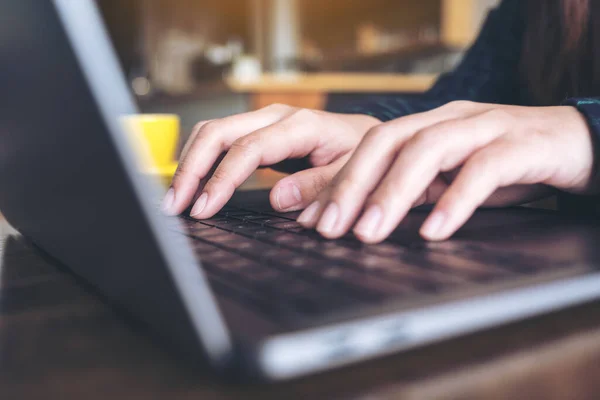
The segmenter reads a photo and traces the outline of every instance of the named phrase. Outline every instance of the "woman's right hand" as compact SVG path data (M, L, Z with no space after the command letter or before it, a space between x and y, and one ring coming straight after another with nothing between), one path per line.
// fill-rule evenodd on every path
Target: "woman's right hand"
M177 215L193 204L190 216L199 219L210 218L222 208L241 184L260 166L270 166L286 160L307 158L310 167L282 179L271 189L270 202L274 209L283 212L303 209L312 202L343 166L368 130L381 122L372 116L339 114L275 104L259 110L215 120L203 121L197 124L183 150L179 165L170 188L163 202L163 211L170 215Z

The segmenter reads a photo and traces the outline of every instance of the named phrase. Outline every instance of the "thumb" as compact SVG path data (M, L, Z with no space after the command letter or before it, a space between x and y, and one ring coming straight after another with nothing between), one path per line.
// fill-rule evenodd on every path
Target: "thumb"
M304 209L315 200L317 196L331 181L348 159L346 157L326 166L312 168L298 172L282 179L272 189L270 195L270 201L273 208L278 211L289 212Z

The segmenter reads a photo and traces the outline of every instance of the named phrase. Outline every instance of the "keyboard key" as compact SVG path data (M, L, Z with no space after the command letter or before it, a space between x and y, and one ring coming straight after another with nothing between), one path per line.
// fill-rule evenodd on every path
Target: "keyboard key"
M260 225L252 223L246 223L248 222L244 223L239 223L235 225L234 225L230 228L233 232L240 233L251 232L265 229Z
M248 221L257 221L270 218L269 217L269 216L262 214L258 214L254 213L256 214L252 214L244 216L242 219Z
M214 291L220 294L231 298L247 306L252 307L263 313L271 316L278 317L281 313L277 306L277 302L272 301L266 297L260 295L260 292L253 291L252 287L237 283L222 277L209 270L208 275L209 281Z
M272 213L273 215L289 219L294 221L299 217L302 212L302 210L298 211L296 211L284 213Z
M253 231L250 233L252 237L261 240L267 240L272 236L280 234L281 232L271 229L264 227L261 229Z
M216 221L207 221L207 224L209 224L215 227L220 228L226 230L232 230L235 226L243 224L239 220L235 220L227 219L228 220Z
M265 226L271 226L278 223L291 222L289 220L282 218L270 216L265 216L264 218L251 220L253 221L252 222L258 223Z
M478 262L474 260L456 256L451 254L428 252L426 256L426 262L435 269L449 273L458 275L477 282L484 282L506 278L509 273L496 267Z
M295 240L286 242L283 246L296 250L305 250L318 249L323 242L310 237L293 233ZM278 234L281 235L283 234L280 230Z
M384 242L384 243L377 244L365 246L365 251L370 253L375 254L386 257L390 257L397 256L401 254L406 251L406 250L396 245L389 243Z
M209 253L219 250L219 248L211 244L201 241L197 240L193 240L192 242L191 240L191 245L194 250L198 255L202 256L202 258Z
M191 229L195 230L204 229L210 228L210 226L202 223L202 222L196 220L184 219L180 219L179 221L180 225L189 230Z
M279 222L267 224L265 224L275 228L284 230L297 229L303 229L303 227L298 223L294 221L287 221L283 222Z
M287 249L275 247L271 247L262 253L260 257L261 262L265 262L273 265L280 268L286 268L285 263L284 265L283 260L290 259L298 254Z
M267 286L274 286L278 285L280 281L285 277L282 272L272 268L257 266L257 267L245 269L243 273L243 277L249 282L253 282L255 286L256 285Z
M273 246L264 243L256 240L238 240L234 241L228 242L225 246L229 249L238 253L243 254L249 256L253 258L259 259L270 250L273 250Z
M230 232L214 227L210 227L210 229L204 229L197 231L188 232L189 236L201 238L206 239L213 237L230 235Z
M351 266L358 269L366 269L374 274L405 285L409 285L417 290L432 291L440 291L464 282L464 280L451 275L428 270L421 269L392 258L385 258L368 254L362 257L358 255Z
M369 302L381 302L387 300L396 299L408 293L413 292L408 286L395 283L376 276L365 271L361 272L342 267L336 267L334 266L321 269L320 278L324 279L328 284L340 290Z
M274 243L279 244L293 243L294 242L298 240L298 236L294 234L290 233L284 233L274 230L273 235L269 240Z
M227 218L230 217L235 217L240 219L244 219L246 217L250 217L254 215L251 211L243 210L230 210L232 211L227 211L221 212L217 215Z
M232 253L219 249L219 250L211 252L205 255L203 259L205 261L209 264L216 264L224 266L228 264L233 264L239 257Z

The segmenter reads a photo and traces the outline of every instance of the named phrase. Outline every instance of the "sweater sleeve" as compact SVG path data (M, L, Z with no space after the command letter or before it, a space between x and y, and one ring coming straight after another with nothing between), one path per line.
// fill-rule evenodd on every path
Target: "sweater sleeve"
M600 139L600 97L596 98L570 98L566 100L561 104L568 105L576 107L583 115L586 119L592 134L596 139Z
M587 122L591 136L594 155L594 166L592 178L593 182L600 182L600 97L588 98L570 98L564 101L561 105L574 106L583 115Z
M520 0L503 0L499 7L491 11L486 20L478 37L455 70L440 77L431 89L419 96L371 96L366 100L336 111L346 113L368 114L381 120L386 121L406 115L430 110L454 100L462 100L506 104L522 104L518 70L524 27Z
M594 163L592 177L592 182L600 182L600 97L594 98L570 98L564 101L561 105L571 106L575 107L585 118L589 127L591 136L594 155ZM600 195L585 196L563 193L559 195L559 208L563 211L579 215L600 215Z

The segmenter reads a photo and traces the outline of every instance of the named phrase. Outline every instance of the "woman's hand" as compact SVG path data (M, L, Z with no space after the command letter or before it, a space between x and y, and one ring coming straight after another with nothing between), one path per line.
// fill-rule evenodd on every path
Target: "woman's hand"
M316 227L318 231L328 238L338 238L352 228L359 215L353 232L364 242L373 243L382 241L394 230L413 206L428 203L437 204L421 228L421 235L428 240L443 240L452 235L472 214L477 207L483 204L501 206L529 201L547 191L548 186L576 193L589 192L593 159L591 136L585 120L574 107L525 107L459 102L454 102L428 112L400 118L377 126L370 130L347 163L332 182L300 216L298 221L306 227Z
M341 168L369 129L381 121L366 115L347 115L316 111L275 104L257 111L231 116L226 118L198 123L183 150L181 159L171 187L163 202L163 210L170 215L179 214L192 204L191 216L200 219L211 217L222 208L231 197L235 189L239 186L260 166L274 165L285 160L307 158L311 168L296 173L281 180L273 189L270 197L272 206L278 211L291 211L301 209L310 204Z

